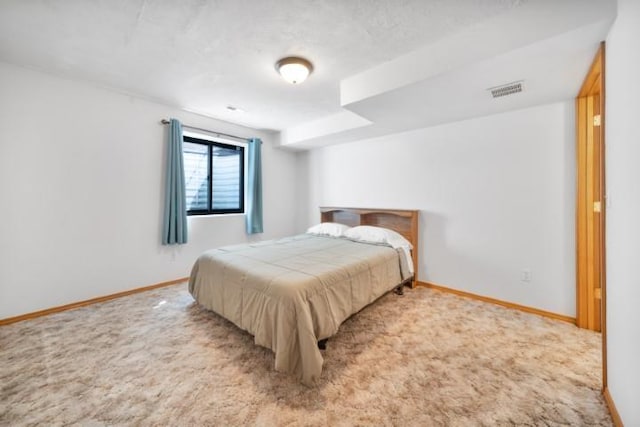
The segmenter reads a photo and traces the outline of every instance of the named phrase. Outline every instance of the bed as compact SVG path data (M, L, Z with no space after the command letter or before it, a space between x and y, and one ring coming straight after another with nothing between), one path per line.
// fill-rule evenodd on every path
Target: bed
M418 258L418 211L322 207L321 222L344 224L348 226L367 226L382 227L393 230L409 241L413 248L410 259L401 250L384 244L362 243L349 238L307 233L281 239L219 248L205 252L194 264L189 281L189 291L200 305L217 313L253 335L256 343L275 352L275 370L295 375L303 384L314 385L321 376L323 362L321 347L326 340L337 333L342 322L387 292L415 284Z

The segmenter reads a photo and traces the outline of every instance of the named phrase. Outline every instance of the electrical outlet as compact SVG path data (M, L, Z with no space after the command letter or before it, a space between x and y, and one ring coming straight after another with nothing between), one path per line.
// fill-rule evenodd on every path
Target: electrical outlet
M530 282L531 280L531 270L527 268L526 268L521 271L521 281L524 282Z

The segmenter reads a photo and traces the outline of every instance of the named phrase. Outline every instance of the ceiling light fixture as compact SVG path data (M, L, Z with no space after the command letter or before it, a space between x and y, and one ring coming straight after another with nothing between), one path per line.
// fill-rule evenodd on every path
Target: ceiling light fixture
M313 65L306 59L299 57L287 57L279 60L276 64L276 69L286 81L292 84L297 84L303 82L313 70Z

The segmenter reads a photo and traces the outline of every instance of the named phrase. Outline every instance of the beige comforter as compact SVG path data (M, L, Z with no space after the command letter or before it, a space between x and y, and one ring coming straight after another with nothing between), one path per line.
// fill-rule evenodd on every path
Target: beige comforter
M189 290L199 304L223 316L254 336L256 344L272 349L275 353L275 370L295 374L304 384L311 385L319 379L322 369L323 359L316 342L334 335L343 321L403 281L408 276L407 261L394 248L353 242L348 240L304 234L288 238L251 244L225 247L205 252L194 264L189 283Z

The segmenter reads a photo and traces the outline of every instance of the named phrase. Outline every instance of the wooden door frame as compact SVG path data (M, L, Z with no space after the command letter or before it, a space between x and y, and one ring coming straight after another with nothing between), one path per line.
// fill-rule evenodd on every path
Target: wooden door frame
M599 278L600 288L600 329L602 336L602 371L603 391L607 386L606 309L606 278L605 225L606 221L605 162L605 41L601 43L576 99L576 137L577 141L576 154L577 158L576 233L576 325L585 328L590 326L587 320L587 308L592 296L588 288L587 274L591 273ZM596 173L596 177L591 183L585 178L587 171L587 164L594 161L587 157L580 145L586 146L587 137L587 117L592 121L593 111L598 111L600 119L598 144L594 144L594 150L599 150L600 161L597 170L591 170ZM598 228L599 243L595 249L599 250L599 257L597 265L587 266L586 255L588 249L585 245L587 241L586 221L593 221ZM600 203L600 214L588 219L589 214L593 214L592 206L588 206L581 191L597 193L593 199ZM592 98L590 107L587 100L595 96L599 96L598 102L594 103Z

